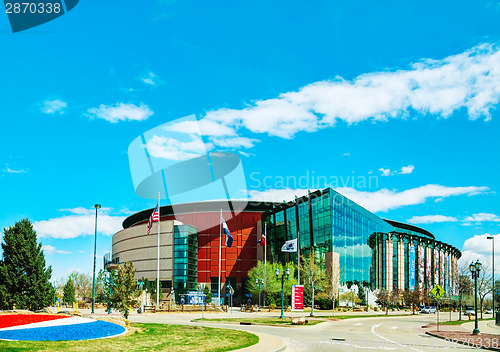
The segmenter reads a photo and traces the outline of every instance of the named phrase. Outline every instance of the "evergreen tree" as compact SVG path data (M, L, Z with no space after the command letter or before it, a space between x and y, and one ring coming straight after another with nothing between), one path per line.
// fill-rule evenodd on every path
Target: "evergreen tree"
M365 287L362 284L358 283L358 298L360 299L360 303L364 305L368 306L367 299L365 291Z
M72 280L70 279L68 279L68 280L64 287L63 292L64 293L63 297L63 301L69 304L76 302L75 295L75 288Z
M211 291L208 286L205 286L204 291L205 296L206 294L206 304L210 304L212 301L213 293L212 295Z
M13 304L19 309L39 310L48 306L52 303L54 295L54 289L50 282L52 267L46 267L44 255L41 244L37 242L37 235L33 228L32 223L27 219L23 219L7 229L4 228L4 234L2 246L3 252L3 258L0 263L0 309L11 309Z

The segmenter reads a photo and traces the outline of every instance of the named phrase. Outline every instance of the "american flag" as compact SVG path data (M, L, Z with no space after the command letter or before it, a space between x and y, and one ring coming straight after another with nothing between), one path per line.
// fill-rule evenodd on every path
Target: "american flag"
M158 222L159 220L159 210L158 205L157 205L154 210L149 219L148 224L148 229L147 234L149 235L151 229L154 221Z

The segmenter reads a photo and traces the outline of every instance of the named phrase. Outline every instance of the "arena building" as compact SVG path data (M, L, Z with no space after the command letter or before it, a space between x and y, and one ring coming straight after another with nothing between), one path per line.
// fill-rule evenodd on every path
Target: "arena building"
M234 239L233 247L221 246L221 282L223 293L227 282L236 289L238 294L246 293L247 272L264 256L264 249L256 242L261 238L262 230L266 229L267 261L297 262L297 253L282 253L281 248L285 241L297 239L301 255L307 255L313 247L316 254L327 262L334 257L343 273L342 283L356 283L376 289L430 289L433 283L440 283L449 293L454 294L456 289L457 260L461 254L456 248L436 240L432 234L427 231L414 226L380 218L332 189L326 188L285 203L230 201L230 208L224 201L208 201L160 207L160 280L164 294L164 299L168 301L171 290L194 290L200 284L209 286L214 294L218 289L219 261L219 245L221 229L221 212ZM105 258L105 266L131 261L137 270L136 277L154 280L157 274L157 258L158 222L154 223L149 236L147 232L147 224L153 209L148 209L129 216L123 223L124 229L114 235L112 241L112 255Z

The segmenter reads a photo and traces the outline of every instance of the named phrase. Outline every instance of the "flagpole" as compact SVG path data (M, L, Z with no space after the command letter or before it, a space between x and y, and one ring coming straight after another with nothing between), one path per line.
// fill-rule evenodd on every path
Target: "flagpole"
M298 285L300 285L300 230L298 230L297 233L297 245L298 263Z
M264 258L265 264L265 271L267 267L267 222L265 222L265 231L264 229L265 238L264 242L265 252ZM262 237L261 235L261 239L262 241ZM266 272L267 274L267 271Z
M158 192L158 226L157 247L157 279L156 298L157 308L159 308L159 295L160 269L160 192Z
M221 247L222 227L222 208L220 211L220 225L219 244L219 262L218 289L218 295L219 305L221 305Z

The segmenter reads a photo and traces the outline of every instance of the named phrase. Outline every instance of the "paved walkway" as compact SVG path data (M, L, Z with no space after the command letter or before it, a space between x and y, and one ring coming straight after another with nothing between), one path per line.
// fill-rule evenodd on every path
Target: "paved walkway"
M493 320L490 320L486 321L478 321L478 327L481 333L497 335L500 335L500 326L495 325L495 321ZM461 326L464 330L471 331L475 328L475 323L476 322L473 321L462 324Z

